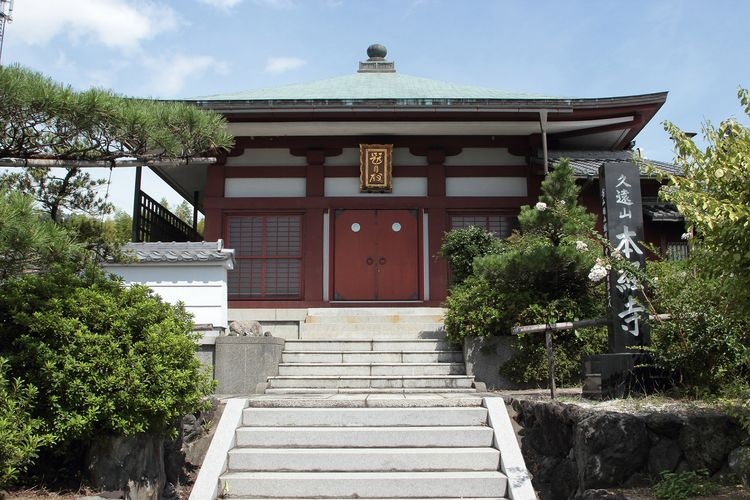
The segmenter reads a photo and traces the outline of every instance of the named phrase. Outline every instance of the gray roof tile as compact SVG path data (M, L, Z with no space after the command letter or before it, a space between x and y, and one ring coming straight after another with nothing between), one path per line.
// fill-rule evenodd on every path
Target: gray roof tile
M581 177L598 176L598 170L601 165L606 162L624 162L633 161L635 152L629 151L562 151L556 150L548 152L549 167L552 169L559 163L562 158L567 158L576 176ZM638 162L651 166L667 174L680 175L681 171L678 166L671 163L664 162L642 158L638 158ZM647 175L642 171L642 175Z
M163 242L129 243L125 244L122 249L125 254L134 258L140 263L155 263L168 262L175 263L198 262L222 262L227 261L234 262L234 250L224 248L222 239L215 242Z

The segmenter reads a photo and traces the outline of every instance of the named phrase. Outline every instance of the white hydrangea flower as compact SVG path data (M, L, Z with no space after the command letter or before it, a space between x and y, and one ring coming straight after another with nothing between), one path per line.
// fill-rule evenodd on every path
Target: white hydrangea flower
M564 206L566 204L565 200L559 200L558 203L559 205Z
M576 246L576 250L580 252L584 252L588 250L588 244L580 240L577 240L575 246Z
M547 208L547 204L543 202L537 202L535 206L535 209L539 211L545 211Z
M681 235L681 239L686 241L693 238L693 234L690 232L686 232Z
M591 268L588 277L590 281L594 282L598 282L605 278L608 273L607 269L598 262Z

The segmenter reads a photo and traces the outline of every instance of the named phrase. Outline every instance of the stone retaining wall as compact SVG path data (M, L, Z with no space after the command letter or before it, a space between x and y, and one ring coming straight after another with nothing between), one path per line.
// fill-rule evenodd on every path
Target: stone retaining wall
M728 458L731 452L739 448L745 436L737 423L725 415L705 410L690 410L625 413L547 401L513 400L512 406L516 413L516 420L521 427L522 451L528 467L533 476L533 484L542 499L568 499L589 489L635 486L645 483L662 471L682 471L706 469L713 477L729 473Z

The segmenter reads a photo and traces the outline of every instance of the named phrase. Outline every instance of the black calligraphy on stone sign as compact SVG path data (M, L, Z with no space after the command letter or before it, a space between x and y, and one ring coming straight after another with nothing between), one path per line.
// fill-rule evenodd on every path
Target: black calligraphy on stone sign
M640 176L637 166L631 163L618 162L604 164L600 169L600 179L602 194L603 221L605 235L611 244L611 257L627 260L634 268L643 269L645 258L642 246L643 236L643 220L640 187ZM631 352L633 347L647 345L650 339L641 287L633 273L627 270L617 271L612 270L610 274L608 284L608 302L610 313L610 353Z

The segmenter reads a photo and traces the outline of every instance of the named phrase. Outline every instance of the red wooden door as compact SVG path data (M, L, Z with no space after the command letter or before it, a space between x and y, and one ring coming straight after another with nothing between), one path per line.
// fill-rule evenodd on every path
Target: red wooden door
M364 301L371 300L386 301L415 300L419 299L418 278L418 227L416 210L339 210L335 212L334 243L334 300L347 300Z

